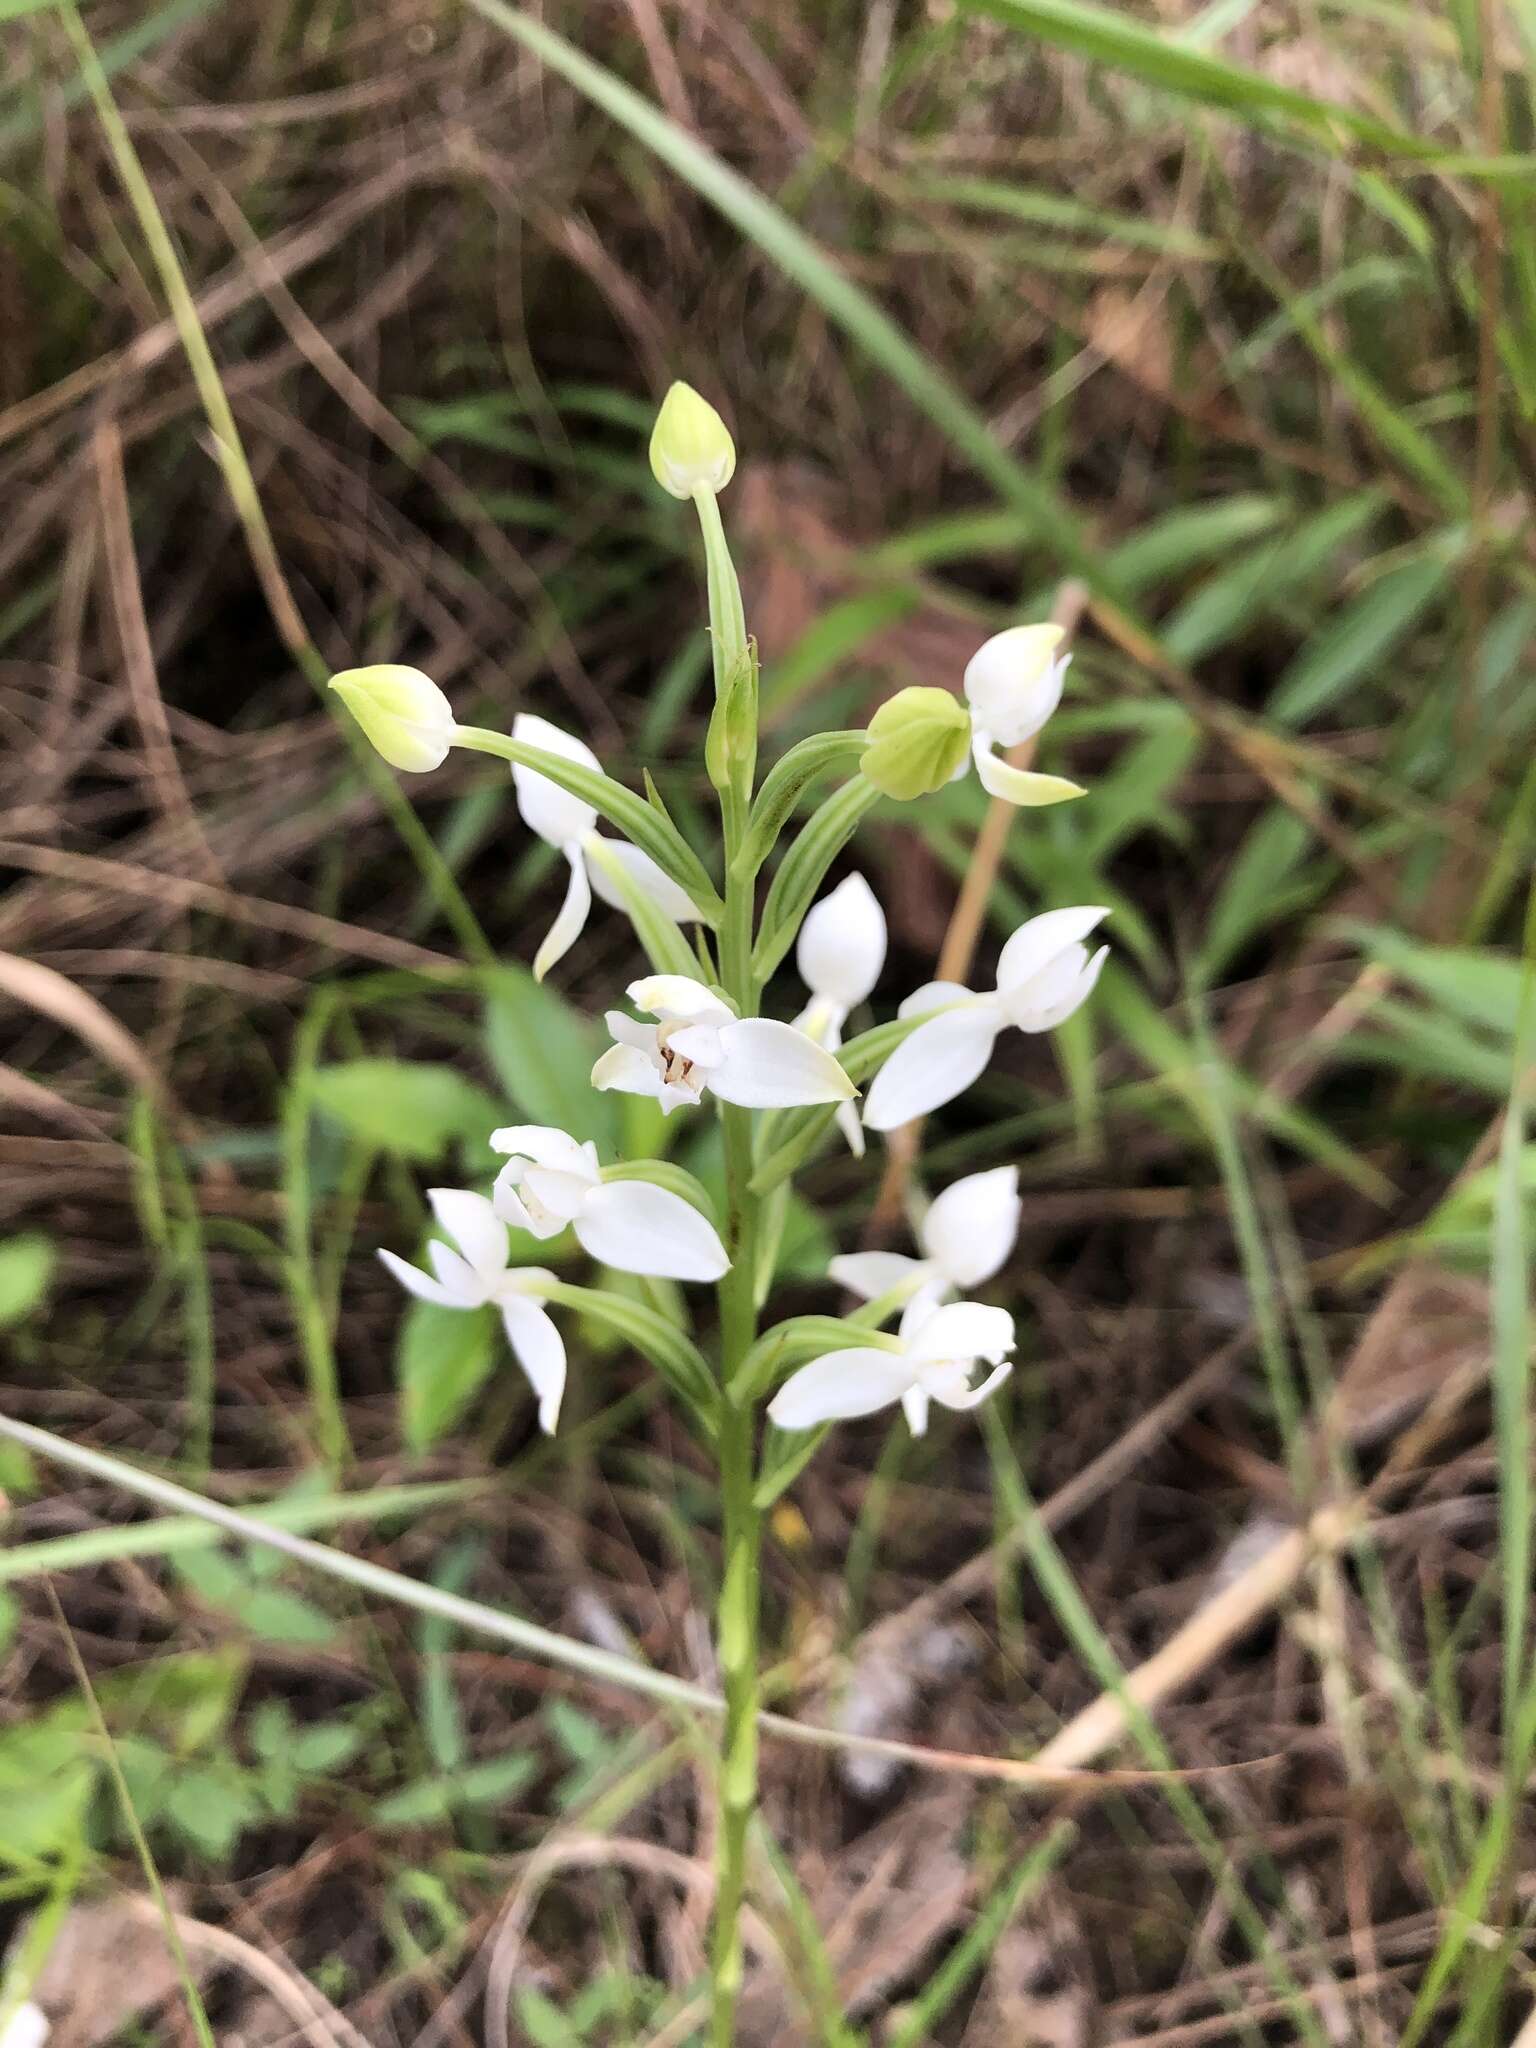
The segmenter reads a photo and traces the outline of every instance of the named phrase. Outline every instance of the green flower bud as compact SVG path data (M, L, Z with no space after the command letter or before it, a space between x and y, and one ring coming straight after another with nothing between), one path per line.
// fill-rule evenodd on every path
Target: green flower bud
M339 673L331 678L329 686L339 694L377 752L391 765L403 771L421 772L441 766L452 744L455 722L451 705L442 690L421 671L401 664L379 664Z
M868 743L860 762L863 775L883 793L904 802L936 791L955 778L967 762L971 741L971 717L965 705L948 690L930 685L904 688L878 708L867 729Z
M730 482L737 461L734 443L721 415L696 391L684 382L673 382L658 413L649 446L650 465L660 485L678 499L690 499L701 489L715 496Z

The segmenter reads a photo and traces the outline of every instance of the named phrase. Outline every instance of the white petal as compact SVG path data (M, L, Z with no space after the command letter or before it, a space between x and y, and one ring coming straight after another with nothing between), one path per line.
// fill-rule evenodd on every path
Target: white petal
M967 1007L944 1011L925 1022L893 1053L874 1080L864 1105L865 1126L882 1131L892 1130L949 1102L971 1085L986 1068L1005 1018L995 1003L972 1001Z
M933 981L920 987L903 1000L898 1007L898 1017L904 1019L931 1014L942 1009L974 1000L972 991L954 982Z
M524 1206L553 1220L561 1227L573 1221L595 1190L592 1180L586 1175L538 1165L528 1165L522 1169L521 1192Z
M864 877L854 872L809 911L799 933L796 958L800 976L816 996L831 999L845 1014L869 997L883 968L887 947L887 926L883 911Z
M492 1131L489 1141L492 1150L563 1172L581 1174L595 1184L600 1176L595 1146L583 1144L558 1127L526 1126L508 1126Z
M960 1391L932 1388L932 1396L948 1409L959 1412L971 1411L990 1397L1011 1374L1012 1365L1005 1362L996 1366L977 1387Z
M664 1086L659 1061L632 1044L620 1043L609 1047L595 1063L590 1077L591 1085L599 1091L614 1090L659 1098Z
M690 896L662 870L648 853L628 842L593 833L589 834L586 843L591 856L590 879L595 894L611 907L624 911L628 908L624 893L606 865L613 862L623 869L632 888L651 900L678 924L699 919L699 911ZM600 851L591 852L592 841L596 840Z
M979 723L1010 747L1038 733L1059 703L1068 661L1056 657L1065 629L1050 623L1015 626L991 637L971 657L964 674L963 689Z
M481 1276L462 1255L440 1239L434 1239L427 1245L427 1256L439 1282L453 1299L453 1305L466 1310L484 1306L496 1283Z
M571 844L564 849L571 869L566 893L556 918L535 954L532 970L535 981L542 981L553 966L563 958L580 935L589 915L591 903L591 889L584 858L578 846Z
M714 1227L693 1205L674 1192L641 1180L618 1180L591 1191L575 1224L576 1238L593 1258L621 1271L683 1281L713 1282L727 1272L730 1261Z
M558 1220L531 1210L522 1199L520 1184L523 1169L520 1162L514 1161L500 1171L493 1185L491 1199L497 1216L508 1226L541 1237L550 1237L566 1226Z
M1022 1031L1043 1032L1054 1028L1075 1012L1087 999L1094 989L1109 951L1105 945L1090 960L1085 957L1072 962L1072 972L1058 977L1052 970L1033 981L1020 993L1011 993L1002 999Z
M537 1396L539 1425L546 1434L555 1433L566 1377L566 1357L564 1343L556 1326L544 1308L525 1296L510 1293L499 1304L510 1346Z
M724 1056L719 1027L712 1022L667 1026L667 1046L707 1073L721 1065Z
M769 1419L784 1430L803 1430L829 1421L865 1415L897 1401L912 1383L913 1374L905 1359L891 1352L862 1348L852 1348L827 1354L794 1372L768 1405Z
M855 1158L862 1159L866 1151L866 1142L863 1128L855 1103L849 1102L839 1106L833 1120Z
M461 1298L460 1292L420 1269L389 1250L380 1248L377 1255L386 1268L413 1296L441 1307L460 1308L470 1305Z
M915 1286L920 1284L926 1268L925 1262L903 1254L877 1251L836 1256L829 1262L828 1278L867 1301L872 1301L910 1282Z
M733 1016L731 1009L699 981L682 975L661 973L641 978L628 986L627 995L636 1008L656 1016L709 1023L725 1023Z
M1066 778L1014 767L988 745L980 743L974 749L974 759L979 779L987 793L1022 808L1047 807L1084 795L1085 788Z
M901 1334L913 1366L981 1358L994 1365L1015 1348L1016 1337L1013 1317L1004 1309L966 1302L955 1302L933 1310L910 1330L904 1324Z
M1016 1240L1021 1210L1017 1166L1005 1166L958 1180L940 1194L929 1208L918 1236L925 1250L957 1291L965 1292L993 1276L1005 1262Z
M1003 947L998 966L997 984L1000 991L1012 991L1021 987L1070 946L1081 942L1110 913L1106 906L1076 906L1036 915L1016 930Z
M660 1059L658 1026L654 1023L643 1022L615 1009L605 1012L605 1023L611 1035L617 1043L638 1048L659 1063Z
M829 1052L789 1025L763 1018L728 1022L719 1030L722 1062L708 1073L709 1086L722 1100L750 1108L780 1108L850 1100L858 1090Z
M592 807L577 799L547 777L515 764L511 769L519 811L528 827L550 844L562 848L572 842L579 842L595 825L596 814ZM539 717L521 713L514 719L511 738L600 772L598 759L583 742Z
M489 1284L507 1267L509 1249L505 1225L497 1218L491 1201L475 1192L451 1189L429 1189L429 1201L439 1225L456 1244L475 1273Z
M918 1439L926 1434L929 1410L929 1394L925 1388L913 1384L901 1397L903 1409L911 1435Z

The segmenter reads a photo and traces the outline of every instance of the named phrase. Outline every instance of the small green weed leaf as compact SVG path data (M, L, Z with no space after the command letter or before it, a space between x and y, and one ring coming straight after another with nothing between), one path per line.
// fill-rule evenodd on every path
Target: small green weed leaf
M555 1125L583 1141L594 1139L605 1152L612 1150L616 1120L612 1097L594 1090L590 1084L591 1069L606 1043L606 1034L556 992L536 982L526 969L509 964L488 977L485 1022L487 1053L505 1095L522 1117L537 1123Z
M255 1636L274 1643L315 1646L330 1642L336 1635L336 1624L318 1607L302 1596L281 1587L251 1585L235 1616Z
M295 1770L305 1775L324 1776L341 1769L356 1756L363 1743L363 1730L352 1724L335 1720L315 1723L297 1730L288 1754Z
M195 1769L179 1773L169 1787L165 1802L165 1817L189 1843L211 1861L221 1862L229 1856L244 1829L260 1818L260 1807L252 1787L240 1778L213 1770Z
M8 1328L20 1322L39 1306L47 1294L56 1264L56 1250L52 1240L41 1233L28 1232L0 1242L0 1328Z
M396 1349L396 1374L400 1395L402 1432L409 1447L419 1453L434 1444L456 1424L497 1363L498 1335L495 1313L489 1308L471 1312L442 1308L427 1302L412 1301L401 1320Z
M483 1140L500 1119L500 1106L494 1097L448 1065L371 1057L320 1067L309 1082L313 1106L340 1124L357 1142L427 1166L442 1163L453 1140Z

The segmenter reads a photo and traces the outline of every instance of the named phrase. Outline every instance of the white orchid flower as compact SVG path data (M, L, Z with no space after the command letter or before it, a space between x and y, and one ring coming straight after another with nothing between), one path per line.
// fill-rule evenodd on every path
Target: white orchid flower
M937 1302L971 1290L993 1277L1007 1260L1016 1240L1021 1211L1018 1167L1005 1166L962 1178L950 1185L930 1205L917 1231L923 1257L887 1252L856 1253L832 1258L828 1277L868 1302L901 1289Z
M615 1269L652 1277L701 1282L717 1281L729 1268L729 1258L713 1225L683 1196L643 1180L602 1181L596 1147L551 1127L517 1126L496 1130L489 1141L494 1150L511 1155L495 1182L492 1199L496 1214L507 1224L549 1239L571 1225L579 1243L594 1259Z
M593 893L614 908L627 909L623 891L610 869L616 863L636 891L652 899L675 923L698 919L699 912L689 896L640 847L596 832L597 811L536 771L514 764L511 770L519 812L530 829L565 856L571 870L563 905L535 957L532 970L539 981L570 950L587 922ZM577 738L533 714L517 714L512 726L512 738L602 773L594 752Z
M966 665L963 688L972 713L972 750L978 776L988 793L1020 806L1041 807L1084 794L1080 786L1064 778L1015 768L992 749L1012 749L1039 732L1058 705L1071 655L1055 655L1065 629L1048 623L1013 627L988 639Z
M962 1302L937 1307L922 1293L907 1306L899 1331L900 1350L854 1347L829 1353L794 1372L768 1405L768 1417L782 1430L804 1430L835 1420L864 1416L900 1400L913 1436L925 1434L931 1400L953 1410L970 1410L987 1398L1012 1370L1005 1360L1016 1344L1013 1317L1003 1309ZM982 1361L993 1368L977 1386L970 1385L974 1369Z
M591 1076L593 1087L653 1097L667 1114L680 1105L698 1105L706 1088L723 1101L757 1110L850 1101L858 1092L831 1054L800 1029L771 1019L739 1019L728 1005L700 983L686 976L656 973L628 985L629 1001L658 1020L646 1025L612 1010L606 1020L616 1043L598 1059Z
M4 2028L0 2028L0 2048L43 2048L52 2031L51 2022L42 2008L32 2001L24 2001L16 2009Z
M887 949L887 924L881 907L864 877L854 872L810 910L799 932L796 957L798 970L812 997L794 1025L834 1053L840 1047L846 1016L872 993L883 967ZM855 1155L862 1157L865 1149L862 1127L851 1104L842 1104L837 1111L837 1123Z
M977 994L954 983L932 982L909 997L899 1007L899 1016L927 1018L889 1058L871 1085L864 1109L865 1126L882 1131L892 1130L956 1098L979 1077L989 1063L999 1033L1011 1026L1031 1034L1053 1029L1077 1010L1095 986L1109 949L1103 946L1091 957L1082 942L1109 912L1103 905L1060 909L1031 918L1007 940L999 960L997 986L991 994Z
M471 1311L492 1304L499 1310L511 1348L537 1396L539 1426L550 1435L555 1429L567 1374L564 1342L544 1307L543 1288L556 1277L544 1268L510 1266L508 1230L488 1199L471 1191L435 1189L428 1196L439 1227L454 1241L454 1247L435 1239L428 1245L431 1275L386 1249L379 1250L379 1259L413 1296L441 1307Z

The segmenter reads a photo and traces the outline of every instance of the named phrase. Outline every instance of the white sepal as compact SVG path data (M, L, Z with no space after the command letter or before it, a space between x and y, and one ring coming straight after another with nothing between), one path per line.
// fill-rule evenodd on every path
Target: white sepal
M575 1225L577 1239L592 1257L616 1269L652 1277L713 1283L728 1270L730 1261L714 1227L691 1203L672 1191L641 1180L619 1180L601 1184L587 1196Z
M750 1019L730 1022L719 1030L721 1062L708 1070L708 1086L724 1101L752 1109L783 1108L852 1100L857 1090L835 1058L806 1034L775 1020Z
M863 1121L868 1128L887 1132L928 1113L963 1093L986 1068L1005 1020L1001 1008L991 999L971 997L964 1006L940 1010L922 1023L893 1053L875 1078L864 1104Z
M900 1399L913 1380L905 1357L885 1350L850 1348L829 1353L796 1371L768 1404L769 1419L782 1430L805 1430L833 1420L854 1418L874 1412Z
M1109 913L1107 906L1072 906L1036 915L1017 929L1003 946L998 962L997 985L1000 992L1009 993L1023 986L1069 947L1084 940Z
M914 1290L923 1285L931 1270L930 1262L899 1253L876 1251L835 1256L828 1264L828 1278L866 1301L873 1301L900 1288L910 1287Z
M1073 946L1021 989L1004 992L1001 999L1012 1023L1025 1032L1036 1033L1054 1029L1074 1013L1091 995L1108 955L1108 946L1102 947L1090 958L1082 946Z
M1005 1166L956 1180L933 1201L924 1218L918 1236L926 1253L950 1287L961 1294L983 1283L1001 1268L1015 1245L1021 1212L1018 1167Z
M489 1291L507 1269L509 1249L506 1227L496 1216L491 1201L472 1191L439 1188L429 1190L428 1198L439 1227L454 1241L479 1282Z
M977 724L1003 747L1014 747L1038 733L1058 706L1070 656L1058 658L1057 653L1065 629L1053 623L1016 626L990 637L971 658L964 673L963 688Z
M629 983L626 993L636 1008L666 1020L723 1023L733 1018L734 1010L699 981L679 974L655 973Z
M629 908L623 892L604 864L610 862L621 867L634 891L649 898L677 924L698 920L700 914L691 897L659 867L650 855L630 842L601 835L594 831L588 834L582 845L590 857L589 874L592 890L604 903L625 912ZM600 856L591 849L595 840L601 848Z
M978 777L988 794L1022 808L1048 807L1087 794L1084 788L1067 778L1015 767L993 751L983 736L979 736L973 755Z
M542 981L552 967L562 959L580 935L589 916L592 893L584 855L580 847L573 843L563 850L571 868L566 893L556 919L536 952L532 969L535 981Z
M596 825L596 810L536 771L513 763L511 771L519 812L530 829L552 846L563 849L582 840ZM534 714L521 713L514 717L512 739L602 773L598 758L581 740Z
M799 932L796 957L799 973L814 997L826 1000L838 1014L838 1022L871 994L883 968L887 947L887 927L883 911L864 876L853 873L810 909Z
M540 1301L526 1295L509 1293L500 1303L502 1320L510 1345L537 1398L539 1427L548 1435L555 1432L566 1379L566 1352L560 1333Z

